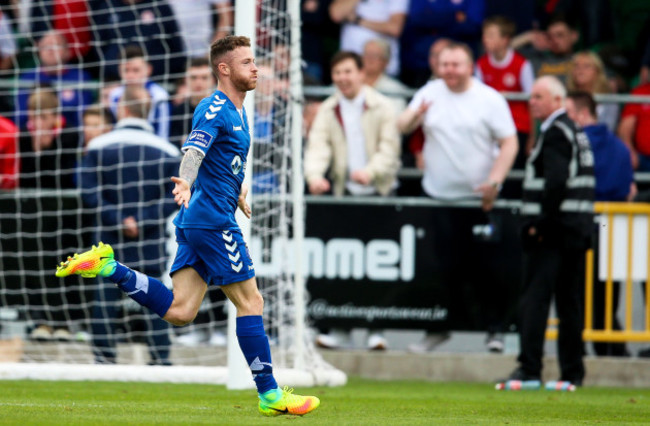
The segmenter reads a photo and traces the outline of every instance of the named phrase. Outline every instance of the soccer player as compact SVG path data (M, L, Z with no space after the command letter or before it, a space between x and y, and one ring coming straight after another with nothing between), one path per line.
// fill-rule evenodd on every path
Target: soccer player
M180 166L179 177L172 177L174 199L182 207L175 220L178 249L171 271L174 291L170 291L158 280L126 267L115 260L112 248L102 243L83 254L70 257L57 268L56 276L62 277L73 274L89 277L100 275L114 282L135 301L151 309L168 322L181 327L195 319L208 285L218 285L237 309L237 335L240 346L252 371L259 395L259 412L269 416L288 414L304 415L320 405L318 397L295 395L286 386L283 390L278 387L273 375L270 349L262 319L263 299L257 287L253 265L234 215L238 206L249 219L252 211L245 199L248 190L243 184L247 155L250 145L250 132L243 103L247 91L255 89L257 82L257 69L248 38L241 36L228 36L213 43L210 48L210 62L213 71L218 78L217 90L197 106L194 115L193 129L183 147L184 156Z

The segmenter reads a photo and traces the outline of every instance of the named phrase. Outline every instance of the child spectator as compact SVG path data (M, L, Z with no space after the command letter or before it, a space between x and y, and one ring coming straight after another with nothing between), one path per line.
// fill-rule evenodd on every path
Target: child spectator
M521 92L530 93L534 80L534 74L530 62L523 56L510 47L510 42L515 33L515 24L506 17L495 16L485 20L483 26L483 42L486 53L477 60L476 69L476 76L489 86L501 92ZM508 101L518 134L519 149L514 168L524 169L528 149L532 147L534 139L531 130L531 120L526 101Z
M152 67L146 58L142 49L136 45L130 45L125 48L120 64L120 74L122 85L114 89L109 96L109 106L114 116L116 116L119 101L123 94L127 86L141 86L146 88L151 97L151 107L148 118L149 123L153 126L156 134L165 139L169 138L170 113L169 94L163 87L149 79L152 72Z
M99 136L112 130L114 121L113 116L110 110L100 105L92 105L86 109L83 114L83 125L84 147L87 147L91 140L98 136Z
M65 126L63 117L60 112L57 96L51 89L36 89L28 98L28 111L27 132L20 137L20 188L42 188L61 189L74 188L74 180L79 142L78 134Z

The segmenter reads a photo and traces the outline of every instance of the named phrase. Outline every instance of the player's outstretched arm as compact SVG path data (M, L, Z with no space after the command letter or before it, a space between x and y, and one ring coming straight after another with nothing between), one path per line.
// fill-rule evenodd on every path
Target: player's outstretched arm
M204 157L204 153L195 149L188 149L185 154L181 163L179 171L180 177L172 177L171 179L176 185L172 192L175 200L178 205L183 205L188 208L191 195L191 187L198 175L198 171Z
M246 184L242 184L241 191L238 200L238 206L240 209L248 219L250 219L252 214L252 211L249 205L246 200L247 192L248 194L248 187Z

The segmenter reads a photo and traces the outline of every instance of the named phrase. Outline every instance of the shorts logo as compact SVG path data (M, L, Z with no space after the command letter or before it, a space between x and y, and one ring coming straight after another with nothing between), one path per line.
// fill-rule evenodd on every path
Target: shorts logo
M231 165L232 171L235 175L239 174L242 169L242 162L241 158L237 155L233 158Z
M225 241L225 247L228 252L228 257L231 263L231 267L235 272L239 272L242 269L243 263L240 259L240 253L238 249L237 251L238 246L236 241L233 242L233 236L230 231L223 231L222 236Z
M190 134L188 138L187 142L200 147L207 148L212 140L213 136L206 132L201 130L193 130Z

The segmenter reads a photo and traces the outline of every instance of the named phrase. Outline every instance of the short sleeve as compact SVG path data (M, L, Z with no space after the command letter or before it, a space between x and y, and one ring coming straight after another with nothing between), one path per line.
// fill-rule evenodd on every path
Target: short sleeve
M492 135L494 139L500 139L511 136L516 135L516 129L512 115L506 100L501 94L494 92L490 98L491 102L488 106L489 115L490 119L488 123Z
M392 0L390 1L389 10L390 14L406 14L408 13L409 5L409 0Z
M185 152L189 149L196 149L206 154L216 139L221 129L221 120L215 115L205 111L197 109L193 121L193 126L191 131L182 147L182 151Z
M408 105L408 108L415 111L418 109L425 99L425 95L426 93L425 89L429 85L427 84L416 92L412 99Z

